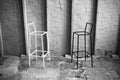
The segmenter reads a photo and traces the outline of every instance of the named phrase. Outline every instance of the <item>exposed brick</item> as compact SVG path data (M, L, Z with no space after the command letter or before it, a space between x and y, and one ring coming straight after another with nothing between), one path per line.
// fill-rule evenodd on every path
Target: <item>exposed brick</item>
M45 30L45 26L46 28L45 23L45 19L46 21L45 16L46 16L45 13L45 5L44 5L42 0L33 0L35 1L31 0L26 0L27 4L26 2L27 10L27 16L28 20L27 18L27 23L34 22L35 22L35 24L38 30Z
M118 26L120 10L119 12L120 2L119 0L98 0L98 12L97 19L96 34L96 49L104 50L108 50L113 52L114 54L116 50L117 41L118 27L120 26ZM116 4L117 2L117 6Z
M47 0L47 5L48 9L47 7L48 12L47 17L48 15L48 31L50 35L50 45L51 45L50 47L51 53L53 56L58 55L63 55L65 54L67 49L66 44L67 44L66 41L67 36L66 34L67 28L66 24L67 25L66 21L67 19L67 4L70 4L66 2L68 1L66 0Z
M96 42L95 49L102 50L99 52L103 52L106 50L110 51L110 49L113 53L116 51L117 39L119 24L120 4L120 0L98 0L97 18L96 33ZM67 22L69 18L68 17L68 9L69 9L68 5L69 3L70 5L69 0L47 0L47 25L50 38L50 48L52 55L62 55L66 53L68 48L67 43L69 41L67 32L70 27L69 27ZM6 24L3 24L1 25L5 27L2 29L8 29L7 35L8 34L10 35L8 36L5 34L3 34L5 41L11 40L13 42L11 43L5 43L4 46L13 44L14 47L9 46L6 48L6 52L10 52L11 53L15 48L17 53L17 50L20 51L18 45L14 44L14 42L19 43L18 36L19 35L18 31L21 32L14 26L18 26L17 22L17 18L13 17L16 16L17 8L15 4L16 2L12 0L5 0L1 2L5 4L0 6L6 6L1 8L1 13L2 15L5 13L7 14L3 16L0 16L2 20L1 21ZM93 15L94 8L93 6L94 0L72 0L72 31L84 30L85 24L87 22L92 22L92 21L94 14ZM46 21L45 16L45 6L42 1L44 0L26 0L27 2L27 21L28 23L34 21L36 25L38 30L45 30L46 26L45 21ZM81 38L80 41L80 49L83 49L83 38ZM89 48L89 44L87 47ZM77 44L73 45L76 46L76 45ZM7 38L10 37L9 39Z
M72 32L82 30L84 30L86 22L92 22L92 9L93 5L91 5L93 2L93 0L73 0L72 6L73 4L72 13ZM81 51L84 47L84 42L83 37L80 37L80 49ZM76 50L76 45L77 47L76 43L77 45L76 41L76 37L75 39L74 50ZM87 38L87 47L89 47L89 38Z

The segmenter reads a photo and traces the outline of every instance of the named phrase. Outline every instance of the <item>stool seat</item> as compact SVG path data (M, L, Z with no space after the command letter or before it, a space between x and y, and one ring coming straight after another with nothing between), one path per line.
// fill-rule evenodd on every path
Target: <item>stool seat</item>
M90 35L90 33L85 31L77 31L73 32L74 34L79 35L84 35L82 36L86 35Z
M43 35L47 33L46 31L35 31L30 33L32 35Z

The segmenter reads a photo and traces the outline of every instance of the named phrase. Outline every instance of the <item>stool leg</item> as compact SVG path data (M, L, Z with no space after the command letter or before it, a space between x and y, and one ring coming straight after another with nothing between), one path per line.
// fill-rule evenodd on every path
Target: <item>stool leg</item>
M45 57L43 57L43 68L45 68Z
M31 35L29 35L28 43L29 41L28 48L28 57L29 59L28 58L29 68L31 65L31 55L32 57L31 52Z
M50 51L48 51L49 61L51 61Z
M92 55L93 51L92 39L91 34L90 36L90 44L91 54L90 52L91 60L91 67L93 67L93 55L92 57L93 53Z
M73 36L72 41L71 52L71 63L73 60L73 53L74 41L74 33L73 31L73 35L72 38Z
M50 53L49 42L49 37L48 33L46 34L47 40L47 49L49 60L50 61L51 60Z
M44 57L44 44L43 39L43 35L41 35L41 39L42 47L42 52L43 64L43 68L45 68L45 64Z
M37 52L38 54L37 45L37 35L35 35L35 42L36 54L36 61L37 59Z
M30 63L31 65L31 60L30 59L31 59L29 55L28 58L29 57L29 67L31 66Z
M84 43L85 55L85 62L86 60L86 33L84 36Z
M41 53L42 51L42 56L44 56L44 48L43 44L44 46L43 39L43 35L41 35L41 40L42 48Z
M78 57L79 51L79 34L77 37L77 70L78 68L78 61L79 55Z

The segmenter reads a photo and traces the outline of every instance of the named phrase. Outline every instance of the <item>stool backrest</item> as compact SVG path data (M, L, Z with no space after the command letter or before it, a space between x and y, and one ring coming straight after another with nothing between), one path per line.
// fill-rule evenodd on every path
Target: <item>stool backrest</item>
M29 33L34 32L32 31L36 31L36 27L34 22L30 22L32 23L28 23L27 25Z
M94 27L92 23L90 23L86 22L85 29L86 32L91 33L93 28Z

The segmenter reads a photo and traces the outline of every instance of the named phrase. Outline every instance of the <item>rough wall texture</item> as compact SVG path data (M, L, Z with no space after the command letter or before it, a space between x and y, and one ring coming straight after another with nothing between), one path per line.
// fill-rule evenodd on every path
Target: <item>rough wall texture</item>
M26 4L27 8L26 11L27 9L27 23L35 22L35 24L38 30L45 30L46 29L45 26L46 28L45 23L45 19L46 21L45 16L46 16L45 13L45 1L43 0L26 0Z
M98 0L98 6L97 19L96 34L96 54L97 54L99 50L103 51L103 53L104 55L105 51L112 51L114 54L116 51L117 41L117 37L119 25L119 21L120 7L120 0Z
M72 32L77 31L84 30L86 22L93 22L93 14L94 16L93 11L93 0L73 0L72 7ZM79 39L80 43L80 50L83 50L84 44L83 45L84 41L83 38L85 37L80 37L80 41ZM76 47L77 42L76 44L76 39L77 39L75 35L74 50L78 49L76 48L77 46ZM89 48L89 36L87 39L87 45L88 43L87 47Z
M25 49L23 48L25 48L23 34L25 33L23 33L24 31L22 30L23 26L22 24L24 23L21 22L21 18L20 14L21 15L20 11L19 2L18 0L17 1L15 0L0 0L0 20L2 25L3 39L4 49L5 55L18 55L22 53L25 53Z
M66 44L71 41L70 40L68 37L69 36L68 32L70 28L69 24L71 23L66 22L70 19L67 17L69 17L67 13L68 13L69 7L67 7L69 3L69 0L47 0L47 17L48 21L47 19L48 24L47 25L50 38L50 46L51 54L54 56L58 55L57 56L66 54L68 52L69 46Z
M27 24L33 22L35 23L35 27L37 31L46 31L47 28L46 23L46 5L45 0L26 0L26 12L27 18L26 16L27 20L26 18L27 22ZM31 52L35 50L35 36L31 36L31 41L32 39L31 43ZM41 48L41 43L40 39L41 40L39 35L37 39L37 43L38 45L37 46L40 50ZM32 30L34 28L31 28L28 26L26 26ZM29 45L30 45L30 44L26 44ZM44 42L46 42L45 40Z
M70 39L69 35L70 36L71 35L70 28L71 28L70 25L71 23L69 23L70 17L69 19L70 15L69 13L70 9L68 6L70 4L69 0L47 0L47 29L49 33L50 39L50 46L51 54L54 55L63 55L69 52L70 48L69 49L70 43L69 45ZM120 1L118 0L98 0L98 6L96 32L96 43L95 47L96 53L95 53L96 55L99 51L105 53L105 51L111 51L114 53L116 50L117 41L117 37L119 25L120 3ZM24 30L20 27L23 26L21 20L20 16L21 12L19 6L18 0L0 0L0 19L2 23L3 37L4 42L4 46L5 54L16 55L17 55L24 52L23 46L25 48L23 43L24 41L23 34ZM93 22L93 18L94 14L93 15L94 10L93 5L94 0L72 0L72 32L75 31L79 30L83 30L86 22ZM46 30L46 9L45 1L43 0L26 0L27 2L27 23L34 21L36 25L38 30ZM83 43L82 39L84 38L81 38L81 44L80 42L81 50L83 47Z

